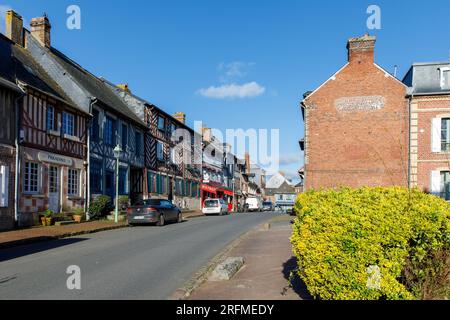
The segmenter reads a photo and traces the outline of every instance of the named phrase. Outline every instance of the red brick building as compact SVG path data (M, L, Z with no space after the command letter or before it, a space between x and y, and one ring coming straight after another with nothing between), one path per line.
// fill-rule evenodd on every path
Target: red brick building
M342 186L358 187L365 186L375 186L408 185L408 142L409 118L407 92L407 86L376 64L374 60L375 37L365 36L348 40L348 63L312 93L306 94L301 104L305 125L305 138L301 144L305 152L305 189L335 188Z
M411 154L411 162L410 179L412 187L418 187L450 201L450 61L445 62L421 63L414 64L406 75L403 81L409 88L411 116L410 138Z

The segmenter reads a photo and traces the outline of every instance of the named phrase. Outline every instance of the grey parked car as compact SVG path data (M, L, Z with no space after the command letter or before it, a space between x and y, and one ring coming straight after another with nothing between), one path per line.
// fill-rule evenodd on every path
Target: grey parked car
M128 218L128 222L130 225L145 224L154 223L159 226L164 226L167 222L171 221L176 222L182 222L182 214L180 209L169 201L164 199L150 199L142 201L138 204L127 209Z

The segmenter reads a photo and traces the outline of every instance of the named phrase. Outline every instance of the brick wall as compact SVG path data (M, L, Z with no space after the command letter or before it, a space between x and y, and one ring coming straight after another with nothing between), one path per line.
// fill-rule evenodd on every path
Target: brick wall
M439 96L424 96L414 97L411 104L411 172L412 187L416 186L423 190L431 191L431 171L446 171L450 170L450 152L432 152L432 122L434 118L450 118L450 95L441 95Z
M305 99L304 103L306 108L305 131L306 152L305 157L305 189L335 188L341 186L359 187L364 186L384 186L397 185L408 186L408 130L409 122L408 101L406 97L406 86L373 63L373 52L374 39L370 38L371 44L363 46L352 45L349 54L349 63L327 82Z

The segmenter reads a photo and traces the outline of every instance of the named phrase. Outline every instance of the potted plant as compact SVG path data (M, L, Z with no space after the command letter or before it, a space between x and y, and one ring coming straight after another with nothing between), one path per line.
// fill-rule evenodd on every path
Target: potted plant
M78 223L82 223L81 222L85 215L84 210L83 208L77 208L74 213L73 216L74 221Z
M53 217L52 219L53 213L51 210L47 209L43 214L43 217L41 217L41 222L43 226L50 226L52 225Z

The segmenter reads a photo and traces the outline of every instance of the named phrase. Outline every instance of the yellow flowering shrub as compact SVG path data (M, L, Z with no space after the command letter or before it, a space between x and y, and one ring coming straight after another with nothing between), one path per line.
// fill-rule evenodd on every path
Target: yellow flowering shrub
M292 244L294 253L298 260L298 273L306 285L310 293L317 298L338 300L385 299L422 299L421 290L428 277L448 267L445 261L438 261L439 268L428 260L435 258L438 252L450 252L450 204L439 198L414 190L399 187L381 188L345 189L340 190L312 191L299 195L295 206L297 217L293 226Z

